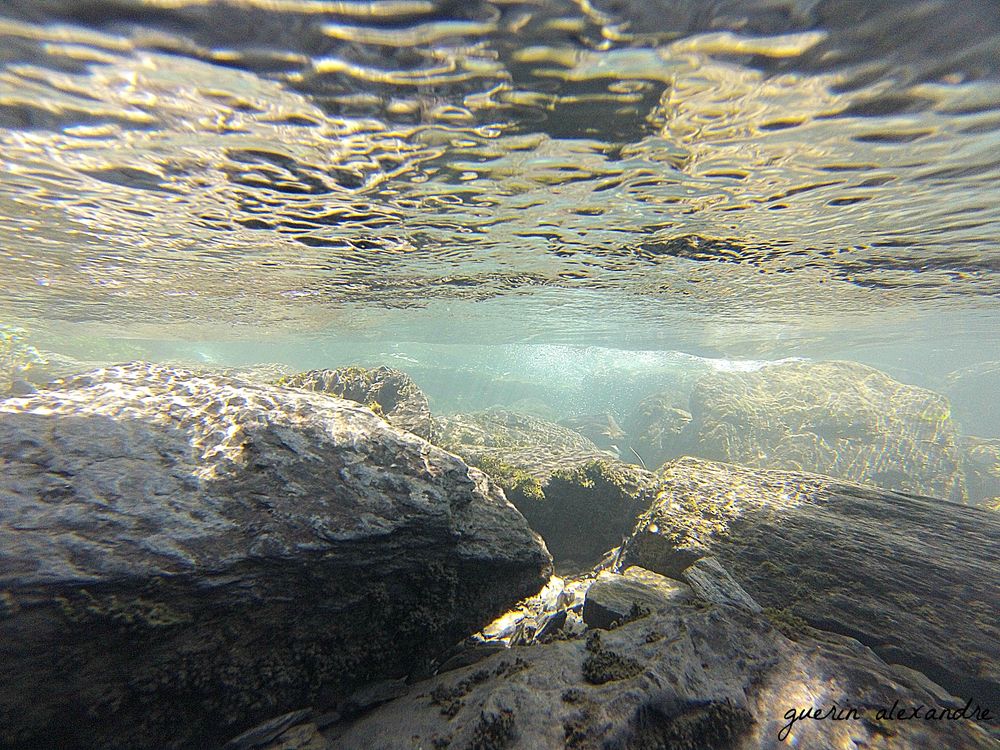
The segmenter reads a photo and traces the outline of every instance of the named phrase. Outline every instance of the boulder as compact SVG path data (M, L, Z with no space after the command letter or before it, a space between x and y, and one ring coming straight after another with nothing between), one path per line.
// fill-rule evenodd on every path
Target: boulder
M0 736L3 748L207 748L289 710L336 705L369 682L404 676L541 587L551 574L550 556L523 518L484 474L409 432L402 432L358 404L321 394L136 363L69 378L31 396L0 401Z
M961 451L947 398L934 392L897 382L879 370L853 362L820 362L791 361L772 364L750 372L715 371L700 378L691 394L693 442L689 454L756 467L809 471L889 489L929 495L957 501L966 500Z
M956 695L987 700L1000 694L1000 591L1000 519L995 513L938 499L903 494L800 472L768 471L687 458L663 466L656 501L641 517L622 554L622 563L638 565L675 578L696 561L712 554L759 604L822 628L857 638L886 659L921 671Z
M677 603L689 601L692 597L690 588L685 584L633 565L622 575L602 571L587 591L583 611L583 620L590 628L610 629L617 623L621 623Z
M498 408L478 412L460 413L437 419L438 433L437 444L455 453L473 465L485 465L489 474L502 473L505 467L524 475L525 492L529 491L528 484L538 488L556 471L582 465L591 461L615 458L613 454L601 450L590 440L574 430L538 417Z
M983 728L966 718L944 721L889 721L878 718L878 709L936 705L934 694L916 684L906 685L872 651L853 639L821 633L790 641L764 617L735 607L677 603L608 631L590 631L585 638L564 638L498 653L478 663L413 685L407 696L384 705L352 723L335 725L326 730L331 747L392 749L435 748L530 750L620 750L640 748L764 750L788 745L813 750L839 750L846 747L878 747L887 750L988 749L997 745ZM825 711L851 709L856 713L840 720L789 719L789 712Z
M382 366L377 368L348 367L335 369L313 370L279 378L276 383L283 386L322 392L359 403L370 408L395 426L433 441L435 437L434 421L431 415L427 398L409 376L401 371Z
M483 412L455 415L439 420L440 432L439 444L486 472L502 486L507 496L543 538L557 563L588 568L608 549L619 544L632 528L636 515L647 507L651 499L646 490L653 480L653 474L636 466L619 461L586 438L570 429L532 416L517 414L500 409L492 409Z

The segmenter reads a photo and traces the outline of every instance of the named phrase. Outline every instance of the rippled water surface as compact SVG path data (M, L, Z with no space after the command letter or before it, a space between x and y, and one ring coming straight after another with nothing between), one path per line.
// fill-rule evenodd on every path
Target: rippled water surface
M484 299L559 290L566 304L634 304L654 326L665 309L752 318L859 310L876 298L883 305L952 298L993 300L997 287L1000 12L994 3L972 2L580 2L449 3L424 1L164 0L105 2L17 0L5 3L0 28L0 213L5 305L18 317L80 321L322 326L350 306L419 307L435 300Z
M438 343L552 343L777 356L844 354L904 368L929 357L939 370L999 358L1000 6L992 2L867 2L844 0L446 2L433 0L8 0L0 6L0 258L4 319L50 339L306 341L376 339Z

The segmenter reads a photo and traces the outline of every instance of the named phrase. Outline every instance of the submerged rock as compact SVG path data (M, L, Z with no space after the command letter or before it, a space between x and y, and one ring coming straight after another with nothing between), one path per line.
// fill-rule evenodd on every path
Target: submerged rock
M485 464L494 473L506 466L525 475L524 483L540 487L555 471L581 465L590 461L613 458L612 454L601 450L590 440L570 428L533 416L493 407L484 411L451 415L437 419L439 434L437 443L475 465Z
M502 748L506 750L620 750L640 748L764 750L790 744L811 750L839 750L845 747L877 747L893 750L982 749L996 747L986 732L967 718L949 721L887 721L877 718L878 708L936 706L935 695L913 680L906 684L874 653L853 639L820 633L791 642L764 617L730 606L673 603L609 631L592 631L584 638L564 638L498 653L478 663L413 685L407 696L380 707L352 723L333 726L327 733L332 747L408 750L415 748ZM789 720L788 712L831 710L855 709L855 714L843 720Z
M879 370L853 362L813 362L794 361L772 364L752 372L713 372L700 378L691 394L694 440L690 454L751 466L815 472L890 489L930 495L957 501L966 500L961 451L947 398L934 392L897 382Z
M30 380L33 373L45 360L39 351L27 343L27 333L22 329L0 324L0 398L23 393Z
M587 415L579 415L565 418L559 421L561 425L569 428L582 435L595 444L602 450L610 452L619 457L629 441L628 436L611 412L604 412L599 414Z
M456 415L439 420L441 431L440 444L486 472L502 486L511 502L524 514L532 528L544 538L549 549L558 562L574 562L589 568L608 549L618 544L632 528L636 515L647 507L651 499L646 490L653 480L652 473L617 460L597 448L590 440L567 428L538 418L497 409L482 412Z
M707 602L737 607L753 613L761 613L763 609L732 577L714 557L702 557L681 574L681 578L688 583L694 593Z
M688 585L633 565L622 575L602 571L587 591L583 611L583 619L590 628L607 629L678 602L689 602L692 598L692 593Z
M713 554L759 604L804 620L816 627L852 636L871 646L882 658L918 669L957 695L988 702L1000 693L1000 584L1000 519L994 513L937 499L901 494L812 474L761 470L687 458L663 466L656 502L641 517L621 556L624 561L676 578L695 561Z
M33 396L0 401L0 664L0 746L7 748L203 748L217 746L263 720L302 707L336 705L367 683L405 675L541 587L551 573L549 554L518 512L484 474L411 433L397 430L365 408L327 395L133 363L67 379Z
M406 373L382 366L377 368L348 367L329 370L313 370L280 378L276 382L282 386L323 392L367 406L394 425L432 441L435 439L435 428L426 396Z
M968 436L962 438L961 442L964 455L965 476L970 502L995 510L1000 508L1000 439L990 439Z

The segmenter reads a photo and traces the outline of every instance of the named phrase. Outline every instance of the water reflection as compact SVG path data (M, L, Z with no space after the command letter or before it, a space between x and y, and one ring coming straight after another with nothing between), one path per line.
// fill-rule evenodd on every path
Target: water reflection
M747 317L850 313L872 305L910 310L944 298L979 299L996 295L998 88L1000 17L988 3L793 3L503 3L125 0L117 2L10 2L0 18L0 260L5 274L4 301L13 318L144 322L253 321L279 328L292 318L314 328L328 324L331 305L368 302L408 309L434 299L478 299L556 289L570 305L595 290L606 308L639 303L643 321L662 326L666 309Z

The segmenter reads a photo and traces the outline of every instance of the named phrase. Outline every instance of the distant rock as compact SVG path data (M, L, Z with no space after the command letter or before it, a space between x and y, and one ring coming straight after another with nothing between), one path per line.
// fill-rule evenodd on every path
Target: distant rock
M28 344L27 333L22 329L0 324L0 398L17 394L25 390L25 386L30 384L32 372L44 363L44 357L36 348Z
M283 377L277 380L277 385L322 392L359 403L372 409L396 426L432 441L436 438L434 424L426 396L405 372L382 366L377 368L346 367L336 369L314 370Z
M1000 439L990 439L968 436L961 438L961 444L964 455L964 463L966 482L971 503L1000 511Z
M602 450L611 452L618 457L622 457L622 453L629 442L629 437L618 422L613 414L609 412L603 412L598 414L584 415L569 417L559 420L559 424L567 427L582 435L595 444Z
M957 695L989 701L1000 695L1000 595L1000 518L994 513L933 498L901 494L812 474L763 470L685 458L662 467L656 502L642 515L622 554L622 563L638 565L670 577L679 577L696 561L712 554L760 605L801 618L813 626L858 638L887 660L918 669Z
M472 464L504 464L514 467L528 475L538 483L543 483L556 471L581 465L590 461L614 458L613 454L600 450L593 442L574 430L538 417L499 408L493 408L484 411L449 415L436 420L439 429L438 444L459 455Z
M400 431L354 403L321 394L136 363L69 378L28 397L0 401L0 659L0 746L14 750L45 747L129 750L215 747L262 721L307 706L337 705L374 680L402 677L540 588L551 573L550 557L537 536L486 475L411 433Z
M1000 400L996 396L1000 391L1000 360L994 359L980 362L948 373L943 379L940 390L951 399L955 406L956 418L966 432L973 434L993 434L1000 422ZM984 346L981 351L986 352L990 347Z
M541 534L557 562L573 561L589 568L606 550L618 544L632 528L636 515L647 507L651 498L645 490L654 475L636 466L615 460L609 453L599 450L593 442L566 427L537 418L500 409L493 409L483 412L453 415L438 420L440 431L438 443L489 474L502 486L508 497L527 519L532 528Z
M294 372L291 367L282 363L270 362L234 367L226 367L216 370L209 370L219 375L244 379L260 385L271 384L282 378L292 376ZM191 368L198 371L204 368L195 366Z
M714 372L704 375L696 384L691 395L693 441L690 454L761 468L775 468L815 472L885 488L962 501L967 498L958 437L947 398L937 393L898 382L879 370L853 362L814 362L794 361L771 364L753 372Z
M879 708L935 706L935 695L916 683L909 687L869 649L847 637L818 633L791 642L764 617L733 607L693 603L669 606L608 631L590 631L585 637L565 638L498 653L474 665L415 684L406 696L384 705L352 723L331 726L327 733L331 747L392 749L435 748L527 750L618 750L647 748L768 750L789 744L810 750L840 750L846 747L878 747L887 750L986 750L996 745L983 728L966 719L947 721L884 721L875 716ZM824 711L854 707L857 717L843 720L788 720L787 712Z

